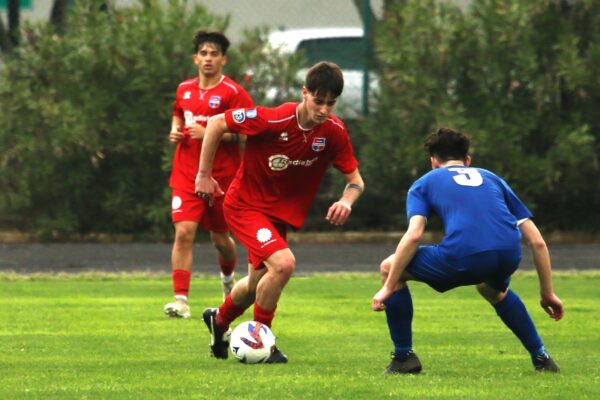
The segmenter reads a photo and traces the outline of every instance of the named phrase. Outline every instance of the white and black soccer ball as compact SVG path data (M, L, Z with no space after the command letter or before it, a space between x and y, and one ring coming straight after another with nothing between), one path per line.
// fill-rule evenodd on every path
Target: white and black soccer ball
M266 361L269 357L275 344L275 337L269 327L259 322L253 321L247 321L238 325L232 332L230 340L230 348L234 356L242 363L253 364L262 363Z

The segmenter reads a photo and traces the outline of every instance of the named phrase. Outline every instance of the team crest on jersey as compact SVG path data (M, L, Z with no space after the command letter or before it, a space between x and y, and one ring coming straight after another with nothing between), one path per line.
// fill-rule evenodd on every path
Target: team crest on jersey
M287 132L282 132L279 137L280 142L281 141L283 141L287 142L289 138L289 136Z
M235 122L240 123L244 122L246 117L246 114L244 109L237 109L232 112L232 116Z
M312 146L312 150L316 152L320 152L324 150L325 148L326 142L326 138L322 137L316 137L313 139Z
M190 91L186 91L183 96L183 99L186 100L190 99L191 97L191 93Z
M221 97L219 96L211 96L208 102L209 107L215 109L220 107L221 103Z
M251 109L247 110L246 115L246 117L251 119L256 117L257 115L257 111L254 107L254 109Z

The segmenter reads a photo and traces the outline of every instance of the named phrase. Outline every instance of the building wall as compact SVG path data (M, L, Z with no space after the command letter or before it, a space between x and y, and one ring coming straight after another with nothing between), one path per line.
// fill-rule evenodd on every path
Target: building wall
M318 27L360 27L362 24L359 13L352 0L256 0L249 1L245 0L193 0L194 3L203 5L211 13L230 16L230 24L227 34L233 42L241 40L244 30L260 26L268 26L274 29L284 29ZM373 10L380 11L383 4L383 0L371 0ZM135 4L136 0L121 0L116 4Z
M30 0L31 8L27 7L21 9L21 20L34 20L32 21L41 20L48 20L49 18L53 2L52 0ZM5 25L7 23L6 8L0 6L0 17ZM3 2L7 4L7 1Z
M358 27L362 26L359 13L352 0L187 0L191 4L195 3L205 6L210 12L220 15L230 15L231 19L227 34L233 42L239 41L243 35L243 30L260 26L268 26L274 29L285 29L319 27ZM21 13L22 20L48 20L53 2L53 0L31 0L33 9L23 9ZM384 0L370 0L372 8L377 16L380 16ZM111 0L118 6L129 6L139 4L139 0ZM0 9L0 15L6 24L6 10ZM468 4L469 0L452 0L461 5ZM168 0L161 0L165 5Z

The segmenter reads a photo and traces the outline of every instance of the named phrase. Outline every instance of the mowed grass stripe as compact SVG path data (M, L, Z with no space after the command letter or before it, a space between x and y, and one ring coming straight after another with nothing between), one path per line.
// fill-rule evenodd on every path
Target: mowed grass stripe
M557 323L548 318L538 304L537 278L533 273L518 274L511 285L528 307L547 347L562 369L559 375L533 373L528 355L495 314L494 310L468 286L440 295L421 283L411 283L414 305L414 346L424 366L424 373L418 376L385 377L381 373L388 362L391 347L384 314L370 311L370 299L380 286L377 274L319 274L293 277L283 294L273 327L279 345L290 358L288 365L242 365L233 360L221 361L208 357L208 335L201 319L201 311L222 301L217 276L194 275L191 292L192 319L188 320L167 319L162 313L162 307L170 298L171 281L167 275L143 274L20 275L0 273L0 399L258 399L363 399L410 398L453 399L457 398L518 399L600 398L600 272L558 273L555 279L555 290L565 303L566 313L564 320ZM253 318L250 310L240 320Z

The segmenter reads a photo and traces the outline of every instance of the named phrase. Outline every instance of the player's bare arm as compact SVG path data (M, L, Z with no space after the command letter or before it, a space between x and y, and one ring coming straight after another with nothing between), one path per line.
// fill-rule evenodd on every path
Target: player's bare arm
M356 202L364 190L364 183L358 169L349 174L345 174L346 182L347 183L340 199L329 208L326 218L332 225L340 225L344 224L350 215L352 209L352 205Z
M206 127L197 123L195 123L189 127L188 127L191 138L197 140L202 140L204 139ZM226 142L239 143L245 143L246 139L245 135L236 134L236 133L227 132L223 134L223 135L221 140Z
M173 116L171 124L171 129L168 138L170 143L175 144L176 144L183 139L184 135L183 130L183 120L177 116Z
M552 280L550 255L546 244L542 236L534 222L530 218L519 225L520 230L524 239L532 251L533 259L536 269L540 286L540 305L550 317L558 321L563 317L564 311L562 301L558 298L554 292Z
M229 129L225 120L224 114L219 114L210 118L207 125L204 136L199 164L199 168L195 183L195 191L199 196L208 200L210 205L212 205L215 193L222 195L224 193L217 182L212 176L212 167L217 148L225 132Z
M388 276L386 281L380 290L375 295L372 300L372 309L375 311L382 311L386 308L383 302L389 298L395 289L397 284L406 268L414 256L421 241L425 230L427 220L424 216L416 215L410 218L407 230L398 244Z
M206 127L197 123L195 123L189 127L188 127L191 139L203 140L205 135ZM221 140L227 142L239 143L243 143L246 141L246 137L247 136L229 132L223 133L223 135Z

